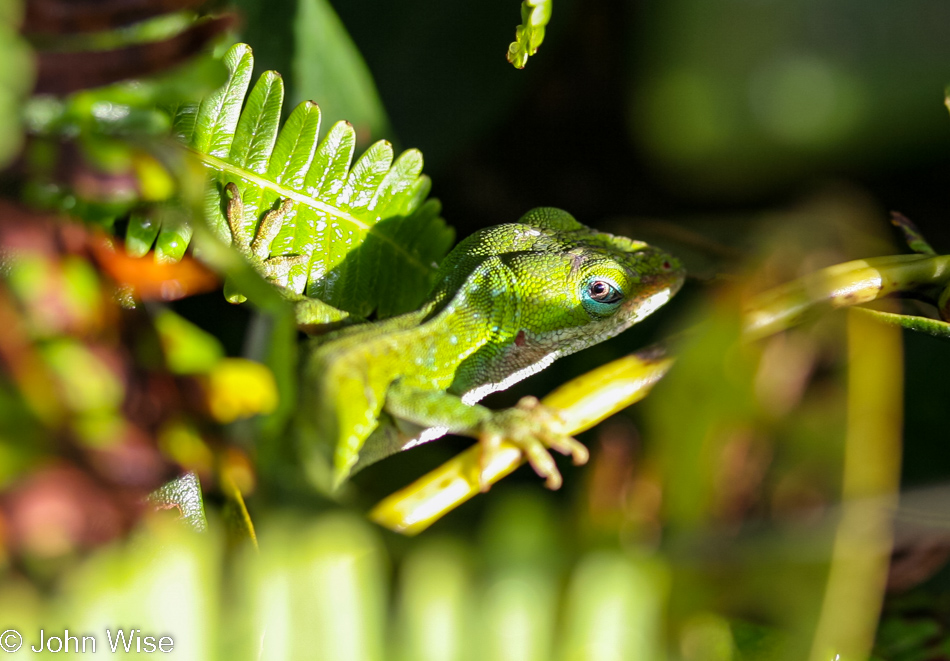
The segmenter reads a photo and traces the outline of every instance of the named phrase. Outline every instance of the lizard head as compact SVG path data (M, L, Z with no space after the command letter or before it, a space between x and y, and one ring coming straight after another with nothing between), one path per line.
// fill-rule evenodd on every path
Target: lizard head
M650 314L669 300L683 285L685 271L680 261L665 252L643 242L594 230L580 223L567 213L557 209L544 208L531 211L519 221L543 234L543 239L535 243L534 249L512 254L509 264L523 286L527 304L522 307L522 321L528 339L533 338L536 345L557 346L559 355L566 355L614 336Z
M517 223L484 228L462 241L441 265L442 279L434 291L430 313L433 320L444 311L450 316L461 310L462 327L478 319L490 329L484 346L464 360L451 387L463 394L463 402L474 403L490 392L501 390L549 365L553 360L608 339L649 315L673 296L683 284L685 272L681 263L670 255L643 242L596 231L580 223L564 211L544 207L530 212Z

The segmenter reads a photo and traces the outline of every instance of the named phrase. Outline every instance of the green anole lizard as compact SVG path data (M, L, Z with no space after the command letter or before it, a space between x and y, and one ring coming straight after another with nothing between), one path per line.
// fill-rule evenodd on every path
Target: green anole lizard
M381 321L354 325L314 339L305 359L301 390L306 449L328 445L333 448L333 482L338 486L356 467L451 432L478 438L487 458L503 439L518 445L549 488L558 488L562 480L548 448L571 456L578 465L587 461L587 448L565 433L555 412L526 397L512 408L495 412L476 403L487 394L504 389L551 364L556 359L612 337L653 312L680 289L685 275L679 260L645 243L592 230L559 209L541 208L529 212L519 222L486 228L463 240L441 263L433 290L419 310ZM269 245L280 228L280 210L265 215L252 243L234 241L266 276L295 257L269 257ZM240 195L231 184L228 217L240 217Z

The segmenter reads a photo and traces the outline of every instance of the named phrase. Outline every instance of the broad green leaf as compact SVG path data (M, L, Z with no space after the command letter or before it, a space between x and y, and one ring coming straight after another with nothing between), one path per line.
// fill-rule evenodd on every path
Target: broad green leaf
M211 180L205 199L205 213L213 232L227 242L232 238L225 214L225 186L233 181L241 193L243 212L238 227L249 245L264 215L289 199L291 206L270 249L270 256L305 255L306 262L292 267L277 279L277 284L358 316L388 316L417 307L428 290L435 266L448 249L454 235L439 216L438 202L426 200L431 182L422 173L422 154L411 149L395 159L391 144L379 140L353 163L357 138L352 124L338 121L318 143L321 111L312 101L298 104L281 129L279 121L284 89L282 78L275 72L265 72L247 95L254 58L249 47L238 43L223 57L230 74L226 84L198 105L180 108L173 129L207 168Z
M296 49L293 86L296 91L296 97L305 100L304 94L319 99L323 113L328 121L346 120L353 124L360 144L365 144L372 138L391 133L388 120L370 71L339 18L327 0L300 0L294 25Z

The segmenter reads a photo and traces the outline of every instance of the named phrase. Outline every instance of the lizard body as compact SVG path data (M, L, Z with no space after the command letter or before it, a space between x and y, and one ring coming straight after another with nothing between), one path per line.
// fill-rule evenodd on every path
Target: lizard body
M672 257L643 243L590 230L559 209L538 209L517 224L499 225L478 232L458 245L440 267L436 286L420 310L379 322L349 327L318 340L305 365L303 405L314 408L312 416L319 441L335 447L334 466L337 483L351 472L365 444L372 455L380 457L451 432L480 438L488 451L504 437L523 447L536 471L554 488L561 480L546 447L571 455L580 464L587 459L586 449L557 428L557 418L528 398L513 409L496 412L476 404L486 395L530 376L559 358L614 336L665 303L682 285L683 269ZM403 423L395 436L391 425L378 432L382 415Z
M558 488L562 479L547 448L572 456L576 464L587 461L587 449L565 433L557 415L531 398L523 398L516 407L495 412L476 403L489 393L504 389L542 369L556 359L612 337L653 312L681 288L685 274L680 261L645 243L592 230L557 208L533 209L517 223L489 227L473 234L454 248L438 269L435 286L419 310L380 321L355 324L313 339L304 361L300 405L303 433L301 448L305 463L320 465L323 448L333 448L333 483L336 487L355 470L385 456L451 432L479 438L487 458L503 438L519 446L550 488ZM286 205L263 216L252 242L240 236L235 219L243 216L240 193L229 183L228 216L234 243L266 277L278 280L290 265L307 258L294 255L270 256L270 244L279 231ZM353 321L337 309L287 290L287 298L297 306L298 322L305 329Z

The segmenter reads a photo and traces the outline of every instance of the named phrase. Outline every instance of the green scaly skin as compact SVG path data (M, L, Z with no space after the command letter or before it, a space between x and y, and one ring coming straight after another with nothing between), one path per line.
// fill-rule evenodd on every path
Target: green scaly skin
M462 242L444 259L427 302L417 311L381 321L350 326L315 339L304 364L301 406L306 428L305 458L321 446L334 448L333 482L336 487L356 469L400 450L452 433L474 437L483 444L484 465L502 439L518 445L549 488L558 488L562 481L548 448L572 456L577 465L587 460L587 449L565 433L555 412L526 397L514 408L494 412L475 403L488 394L503 389L549 365L553 360L611 338L660 307L681 288L685 274L680 261L644 243L592 230L559 209L541 208L529 213L517 223L485 228ZM270 215L264 219L252 246L270 242L261 233L276 236ZM259 267L268 261L266 250L244 250Z

